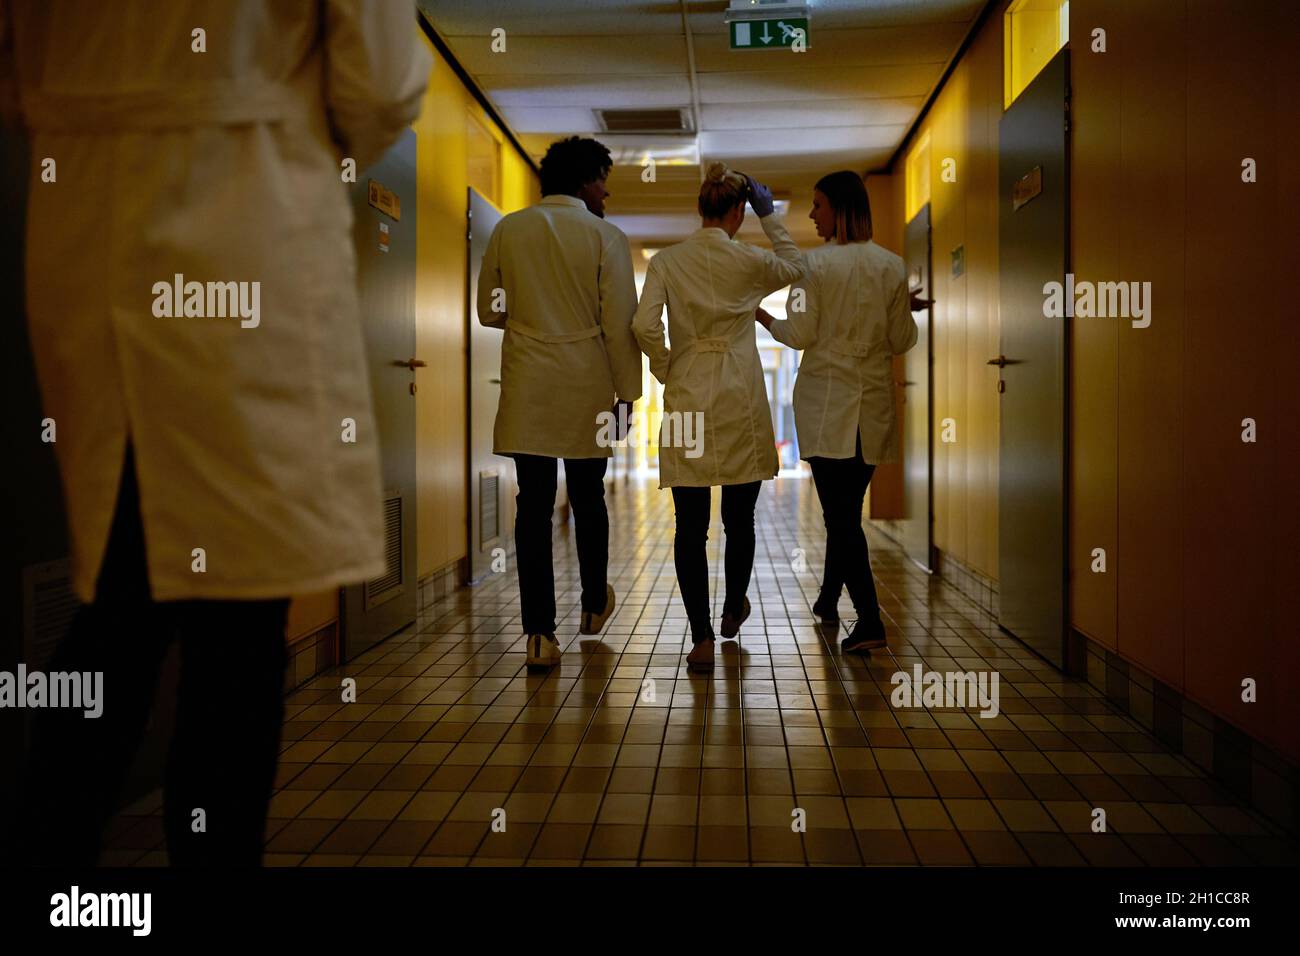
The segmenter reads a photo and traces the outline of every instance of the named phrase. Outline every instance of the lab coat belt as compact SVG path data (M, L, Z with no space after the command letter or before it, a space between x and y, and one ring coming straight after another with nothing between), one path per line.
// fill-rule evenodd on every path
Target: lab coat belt
M859 358L864 358L871 354L871 348L869 343L853 341L842 339L832 339L827 344L828 350L847 356Z
M307 116L315 104L305 101L302 93L287 86L267 83L227 82L196 89L156 90L98 95L61 93L32 89L22 90L22 108L27 125L35 131L73 133L113 133L271 122Z
M686 347L692 349L698 352L725 353L730 351L732 344L731 340L727 338L717 337L710 338L699 338L695 340Z
M602 334L602 329L598 326L593 326L579 331L560 333L546 332L508 321L507 329L521 335L549 344L561 344L574 342L596 337Z

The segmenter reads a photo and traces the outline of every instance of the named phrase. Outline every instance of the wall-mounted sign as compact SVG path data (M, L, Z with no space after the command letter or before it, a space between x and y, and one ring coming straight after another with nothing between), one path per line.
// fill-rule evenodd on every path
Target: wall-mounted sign
M368 180L368 200L369 204L395 220L400 221L400 199L396 194L375 180Z
M955 278L964 274L965 270L965 262L964 243L951 251L951 275Z
M1013 211L1016 211L1037 196L1042 192L1042 166L1036 166L1019 179L1013 186Z
M730 47L734 50L790 48L797 37L801 36L804 49L810 46L809 22L807 17L775 17L770 19L738 20L730 22Z

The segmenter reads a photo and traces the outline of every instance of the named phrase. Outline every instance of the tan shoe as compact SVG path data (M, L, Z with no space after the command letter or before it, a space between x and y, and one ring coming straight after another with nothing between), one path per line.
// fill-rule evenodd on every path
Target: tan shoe
M738 618L734 618L728 614L724 613L721 620L720 630L721 636L725 639L732 639L738 634L741 624L750 616L751 610L750 602L745 597L742 612Z
M559 663L561 659L561 651L555 636L548 634L528 634L526 638L526 666L530 668L549 668Z
M687 656L688 668L703 671L713 670L714 664L714 647L715 643L713 639L705 639L695 644L692 650Z
M604 610L600 613L582 612L580 620L580 634L589 635L599 634L615 609L615 592L611 585L607 584L606 589L606 602Z

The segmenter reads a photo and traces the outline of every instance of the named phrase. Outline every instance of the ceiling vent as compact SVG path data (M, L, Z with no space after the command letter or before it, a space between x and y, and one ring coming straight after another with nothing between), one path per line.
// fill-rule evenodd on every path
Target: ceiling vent
M680 109L609 109L595 111L603 131L611 133L689 133L693 131L687 119L685 110Z

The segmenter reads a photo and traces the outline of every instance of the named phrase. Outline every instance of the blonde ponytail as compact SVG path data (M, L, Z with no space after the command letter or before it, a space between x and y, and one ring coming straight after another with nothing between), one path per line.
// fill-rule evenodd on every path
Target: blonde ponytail
M748 198L748 181L744 175L727 167L725 163L713 162L707 168L704 181L701 186L697 205L700 215L707 219L720 219L737 206L743 204Z

